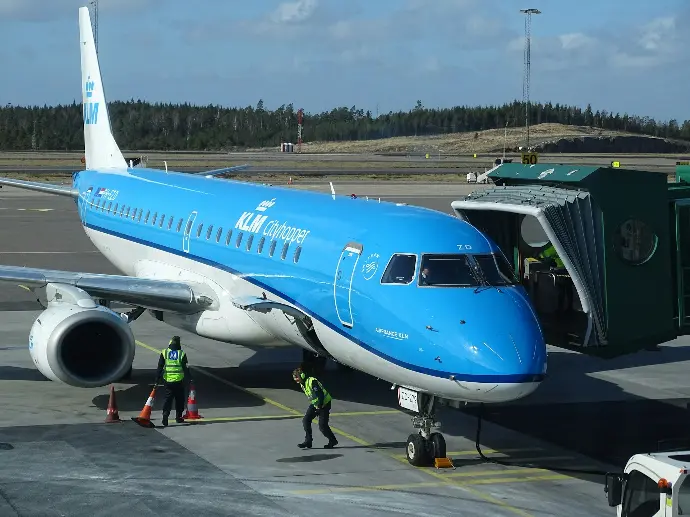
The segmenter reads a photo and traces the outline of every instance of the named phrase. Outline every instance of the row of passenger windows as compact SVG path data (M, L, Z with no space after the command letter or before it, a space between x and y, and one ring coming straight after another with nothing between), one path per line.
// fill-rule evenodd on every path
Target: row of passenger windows
M475 287L483 285L502 286L519 284L514 271L501 253L493 254L472 255L466 254L423 254L418 279L418 286L449 287ZM381 284L400 284L407 285L412 283L416 273L418 256L414 254L394 254L391 258L381 280Z
M118 215L119 204L111 202L104 201L102 205L100 199L95 203L90 204L96 210L126 218L130 218L130 213L132 221L142 222L143 209L131 208L122 204ZM154 212L151 223L154 227L158 221L159 228L163 228L167 214L162 214L158 218L158 212ZM277 245L277 240L271 240L268 246L268 256L273 258ZM283 245L280 254L281 260L285 260L289 250L290 243L286 241ZM244 232L238 231L234 243L236 248L241 248ZM261 254L266 244L266 237L262 236L257 245L257 253ZM293 254L293 262L298 263L303 248L298 245ZM227 230L224 242L226 246L230 245L233 235L233 228ZM255 234L250 234L246 240L245 247L247 251L251 250ZM189 219L186 225L184 233L191 236L191 231L195 220ZM215 226L211 223L206 229L205 236L206 240L210 240ZM217 227L215 234L215 242L219 243L223 234L223 227ZM195 233L197 238L201 238L205 223L199 223ZM166 228L171 230L174 220L174 216L170 215L167 221ZM180 218L177 223L175 231L179 233L181 231L184 219ZM147 224L152 213L148 209L142 223Z

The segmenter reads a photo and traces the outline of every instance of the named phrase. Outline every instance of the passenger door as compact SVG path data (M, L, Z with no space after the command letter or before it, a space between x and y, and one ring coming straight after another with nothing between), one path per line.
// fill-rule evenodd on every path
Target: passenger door
M340 322L345 327L352 328L354 323L353 318L351 302L351 294L353 277L363 249L361 244L354 242L349 242L343 249L337 264L334 281L334 300L336 312Z
M189 216L184 229L183 240L183 250L185 253L189 253L190 239L190 235L194 225L195 220L197 216L197 211L193 211Z

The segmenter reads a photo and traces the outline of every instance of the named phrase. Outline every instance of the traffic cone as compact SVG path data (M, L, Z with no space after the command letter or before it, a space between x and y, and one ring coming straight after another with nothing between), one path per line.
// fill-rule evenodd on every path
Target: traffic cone
M150 419L154 401L156 387L154 384L154 387L148 398L146 403L138 417L131 417L132 420L141 426L149 428L154 428L155 426Z
M196 404L196 392L194 384L190 382L190 393L188 397L187 406L187 410L182 419L189 420L194 420L203 418L198 412Z
M114 385L110 385L110 394L105 423L121 422L119 415L115 395Z

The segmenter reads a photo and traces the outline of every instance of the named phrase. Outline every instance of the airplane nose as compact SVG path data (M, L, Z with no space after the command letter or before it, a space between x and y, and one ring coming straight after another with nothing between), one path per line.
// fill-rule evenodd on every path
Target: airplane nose
M481 307L485 317L480 328L473 328L470 347L475 365L475 373L494 377L501 382L527 382L531 379L535 381L544 373L546 361L546 348L541 330L537 319L524 295L516 290L502 288L500 292L494 289L478 293L481 300L476 306Z

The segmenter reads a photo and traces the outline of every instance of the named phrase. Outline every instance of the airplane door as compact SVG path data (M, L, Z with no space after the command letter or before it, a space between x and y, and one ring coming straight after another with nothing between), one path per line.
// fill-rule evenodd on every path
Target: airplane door
M93 193L93 187L91 186L80 196L81 198L80 216L81 216L82 223L85 223L88 204L90 203L90 199Z
M341 253L336 269L334 284L334 300L336 312L342 325L351 328L353 327L353 319L351 303L351 295L352 283L355 270L363 249L363 245L353 242L349 242L344 248Z
M184 228L183 241L183 250L185 253L189 253L190 237L191 232L197 215L197 211L193 211L190 215L186 223Z

